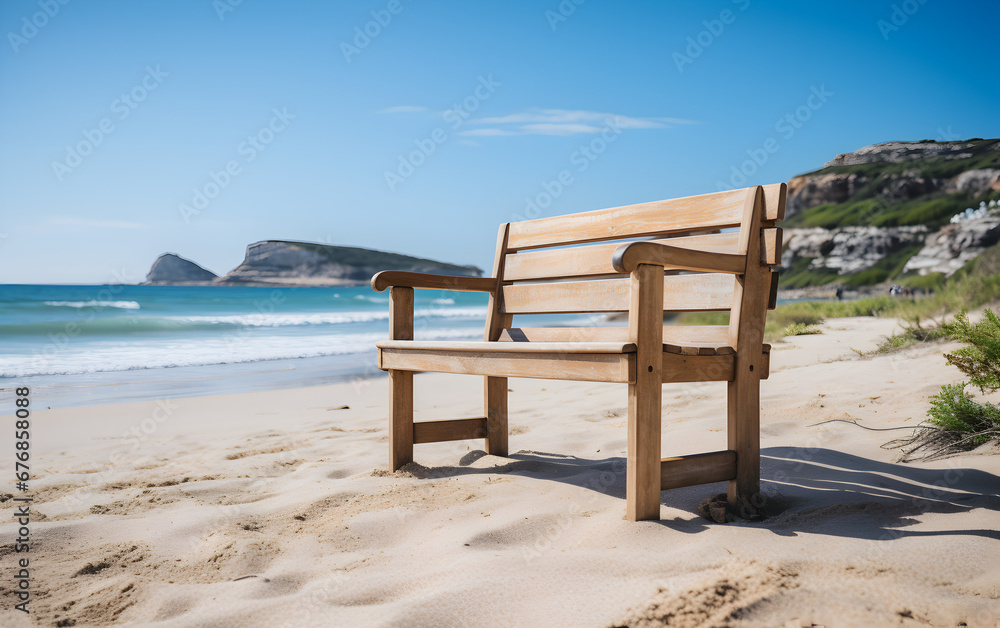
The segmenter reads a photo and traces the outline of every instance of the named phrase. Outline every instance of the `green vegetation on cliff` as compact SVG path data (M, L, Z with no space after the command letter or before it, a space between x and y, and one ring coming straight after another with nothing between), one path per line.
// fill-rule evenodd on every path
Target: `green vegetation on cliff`
M903 201L892 202L880 197L857 198L862 195L857 193L853 199L844 203L819 205L792 216L781 224L785 227L820 227L829 229L848 226L871 226L882 227L916 225L924 225L933 230L945 225L952 216L971 206L978 206L979 201L1000 198L1000 193L973 198L961 193L946 194L938 192Z
M943 226L955 214L984 200L1000 199L1000 191L974 197L967 194L935 190L909 198L894 200L888 191L893 183L902 180L939 180L950 179L970 170L1000 169L1000 140L981 140L961 153L970 156L957 159L943 157L913 158L898 161L829 166L802 176L808 177L831 174L855 174L867 180L847 201L834 204L822 204L805 210L788 218L782 225L789 227L814 227L833 228L847 226L879 226L927 225L931 230Z

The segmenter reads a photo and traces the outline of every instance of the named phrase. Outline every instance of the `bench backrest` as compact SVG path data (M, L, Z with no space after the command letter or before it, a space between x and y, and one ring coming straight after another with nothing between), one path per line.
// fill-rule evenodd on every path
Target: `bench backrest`
M786 187L783 183L505 224L500 227L493 276L501 278L502 289L497 298L491 298L486 333L486 340L515 341L625 341L629 335L626 327L558 327L512 328L513 315L532 314L623 312L629 311L629 278L612 267L612 254L621 245L630 241L651 239L675 246L722 253L743 253L759 243L760 255L749 255L750 261L769 268L780 264L781 230L773 225L784 217ZM777 274L767 273L754 272L735 277L731 274L667 271L664 288L664 312L711 311L738 311L747 294L770 293L769 307L774 308ZM729 342L738 334L738 316L731 315L730 326L664 326L664 342ZM743 285L765 281L766 285Z

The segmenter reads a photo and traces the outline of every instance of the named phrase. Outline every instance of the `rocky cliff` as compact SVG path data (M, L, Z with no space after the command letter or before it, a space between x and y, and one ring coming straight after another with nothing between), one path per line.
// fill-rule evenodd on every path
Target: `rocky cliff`
M819 170L792 178L789 183L784 236L782 288L800 288L832 283L862 286L888 281L905 282L909 276L950 275L1000 240L1000 209L989 206L1000 198L1000 140L979 139L954 142L892 142L863 147L851 153L838 155ZM985 208L978 215L953 223L954 216L981 205Z
M870 227L848 227L832 230L819 228L807 229L786 229L783 234L784 248L782 262L784 267L793 267L804 258L809 259L811 270L828 269L843 275L857 273L870 268L886 257L905 249L922 243L927 233L927 228L923 226L880 228Z
M959 142L891 142L864 147L851 153L837 155L820 170L789 179L786 212L788 218L817 207L827 205L840 205L850 201L874 200L866 208L870 217L872 207L881 208L931 196L961 195L971 200L1000 191L1000 140L971 140ZM865 219L864 213L847 211L844 219Z
M154 263L144 283L148 285L291 285L314 286L346 286L367 284L375 273L388 269L462 276L481 276L482 270L474 266L462 266L398 254L356 247L334 246L304 242L272 240L253 243L247 247L243 262L225 276L219 277L194 263L171 253L160 256Z
M218 278L215 274L188 260L173 253L165 253L155 260L142 285L177 285L192 284L196 285L211 282Z
M980 255L1000 240L1000 215L989 215L983 217L947 225L926 239L923 248L906 262L902 272L915 272L922 276L934 273L942 273L949 276Z

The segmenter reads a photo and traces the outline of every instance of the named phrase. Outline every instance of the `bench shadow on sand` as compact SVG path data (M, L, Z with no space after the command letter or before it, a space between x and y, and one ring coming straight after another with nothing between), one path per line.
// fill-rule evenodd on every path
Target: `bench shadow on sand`
M1000 540L1000 529L907 530L924 513L958 513L980 508L1000 512L1000 477L984 471L950 464L943 459L932 469L904 464L885 463L826 448L769 447L762 450L762 492L766 498L767 519L758 523L739 520L734 525L761 527L781 536L794 536L801 532L873 540L886 540L907 537L970 535ZM594 493L625 499L625 457L594 459L524 450L503 458L493 458L478 450L467 453L456 466L425 467L414 462L403 469L415 477L425 479L470 475L516 475L566 483L588 490L590 497L582 493L578 513L597 506ZM722 482L662 491L661 503L688 514L662 520L659 524L683 533L696 533L714 524L696 515L703 499L726 491L726 483Z

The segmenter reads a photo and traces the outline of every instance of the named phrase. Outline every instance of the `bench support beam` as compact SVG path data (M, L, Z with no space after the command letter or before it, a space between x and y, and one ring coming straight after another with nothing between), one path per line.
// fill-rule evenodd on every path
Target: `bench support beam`
M661 490L666 490L700 484L731 480L736 477L737 463L737 453L731 449L715 452L665 458L660 461L661 481L660 486Z
M483 438L487 436L487 421L485 417L464 419L451 419L417 422L413 424L413 442L417 444Z

